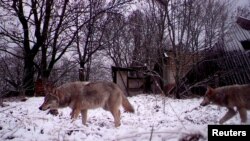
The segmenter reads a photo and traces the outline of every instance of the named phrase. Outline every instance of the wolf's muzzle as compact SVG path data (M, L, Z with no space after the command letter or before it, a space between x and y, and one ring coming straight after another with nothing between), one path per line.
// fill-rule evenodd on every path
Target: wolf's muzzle
M205 106L209 104L211 102L207 101L205 101L205 100L201 102L200 105L201 106Z
M43 111L47 110L45 109L44 109L42 105L41 107L40 105L39 110Z

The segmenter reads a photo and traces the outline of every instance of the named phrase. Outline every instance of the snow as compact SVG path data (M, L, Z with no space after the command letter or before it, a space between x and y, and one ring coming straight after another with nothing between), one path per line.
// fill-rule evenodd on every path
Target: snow
M116 129L111 113L100 108L88 111L88 117L87 122L88 126L84 126L81 121L81 115L73 123L69 116L71 111L69 108L59 109L59 116L54 116L46 113L48 111L41 111L37 108L43 103L43 97L33 97L24 102L6 102L9 106L0 108L0 140L9 140L18 141L22 140L29 141L61 140L74 141L103 141L115 140L124 141L139 141L150 140L155 141L162 140L175 141L188 134L200 134L205 138L200 138L200 140L207 140L207 124L218 124L218 120L224 115L227 110L224 108L219 108L214 105L209 105L205 107L198 106L202 100L201 98L180 100L170 98L159 95L148 95L144 94L128 98L135 109L135 113L125 113L121 107L121 126ZM240 119L238 113L237 115L224 124L240 124ZM248 112L248 117L250 116Z

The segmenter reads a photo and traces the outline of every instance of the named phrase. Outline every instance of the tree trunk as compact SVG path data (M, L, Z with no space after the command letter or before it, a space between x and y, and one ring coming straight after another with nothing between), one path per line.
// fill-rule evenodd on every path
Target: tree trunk
M85 69L85 65L84 61L80 61L80 65L79 74L79 80L82 81L86 81L85 78L86 80L85 72L86 74Z
M84 81L84 68L80 68L79 71L79 79L80 81Z
M177 78L176 81L176 90L175 95L176 93L176 98L179 99L181 98L179 93L180 91L180 87L179 78Z
M23 83L23 87L22 85L24 92L25 90L25 95L30 96L34 96L34 70L33 57L31 57L25 56L24 63L24 72Z

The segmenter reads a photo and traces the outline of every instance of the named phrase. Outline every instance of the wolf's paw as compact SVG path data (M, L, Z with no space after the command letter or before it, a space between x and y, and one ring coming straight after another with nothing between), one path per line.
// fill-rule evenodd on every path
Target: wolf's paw
M115 126L116 128L120 126L122 124L120 123L115 123Z
M85 124L83 123L84 126L88 127L88 124Z
M59 114L58 110L54 109L52 110L48 110L50 111L46 114L52 114L50 115L57 116Z

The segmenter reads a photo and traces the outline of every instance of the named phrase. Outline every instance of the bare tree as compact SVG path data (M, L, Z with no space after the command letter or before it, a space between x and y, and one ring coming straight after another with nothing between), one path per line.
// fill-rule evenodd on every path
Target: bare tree
M70 13L69 0L60 1L54 0L44 0L40 1L34 0L12 0L14 1L1 0L1 7L3 11L1 18L6 22L0 23L0 34L2 39L1 41L5 46L1 46L1 51L8 53L16 57L22 58L24 62L24 70L23 77L22 86L24 90L31 90L31 94L34 87L34 82L35 66L39 70L39 74L41 74L43 78L47 79L56 61L58 61L73 41L74 34L66 40L65 39L66 35L68 37L70 30L70 21L72 21ZM34 61L41 48L41 54L42 54L38 64ZM14 52L15 48L21 48L23 52L21 54ZM48 58L52 59L47 66ZM58 55L57 53L61 53Z
M237 16L242 16L240 17L248 18L249 20L250 16L250 9L249 11L250 7L250 3L249 1L246 5L238 7L236 12L237 14Z
M164 33L165 29L165 25L166 15L164 10L157 8L154 1L148 0L143 7L134 11L130 13L122 14L117 14L113 13L108 15L111 22L107 26L108 31L105 35L105 38L108 42L106 50L107 55L110 57L115 65L121 67L136 67L140 66L147 67L147 69L144 73L150 76L150 75L160 80L161 84L163 79L161 78L163 71L162 65L163 61L163 52L166 40Z
M1 51L4 51L16 56L22 57L24 61L24 71L23 84L23 89L28 90L33 90L34 86L33 79L35 71L34 70L34 59L40 48L44 43L47 37L48 25L50 20L50 16L53 3L53 1L47 0L48 1L43 1L38 4L38 1L34 0L28 1L19 0L15 0L11 1L1 0L1 6L3 10L2 18L6 20L7 22L0 24L0 34L5 41L11 43L6 43L6 48L1 48ZM15 54L8 49L14 47L18 47L22 48L23 52L22 54ZM37 11L39 8L39 12Z
M59 0L44 0L40 1L34 0L15 0L11 1L1 0L1 8L3 11L0 18L5 22L0 23L1 46L1 50L14 56L20 58L24 60L24 70L23 77L22 86L24 90L31 90L31 93L34 88L34 80L35 68L37 68L38 72L42 79L47 80L55 64L63 55L72 44L75 39L77 32L72 26L75 20L76 16L73 12L74 12L73 5L69 0L57 1ZM16 52L16 48L21 48L22 52L21 54ZM77 28L81 29L86 22L83 23ZM37 56L40 50L42 55Z
M112 76L110 66L112 63L108 57L106 57L104 52L103 51L99 51L93 56L92 61L91 68L90 68L91 70L89 75L89 79L92 80L97 80L108 81L112 81Z
M160 27L160 22L159 17L153 17L153 14L148 11L144 11L136 10L131 13L127 18L123 15L119 14L115 14L109 15L110 21L111 21L108 26L108 32L105 34L106 40L109 40L107 51L108 54L116 65L121 67L138 66L148 66L150 70L154 67L155 63L159 61L160 56L159 56L162 49L163 35L162 33L164 32Z
M19 59L8 54L2 54L0 58L0 86L1 84L0 95L1 93L0 97L5 94L9 91L15 92L19 92L21 89L22 80L23 74L23 64L22 60Z
M133 0L115 0L108 3L104 1L100 0L90 0L86 2L85 1L84 5L86 8L85 12L86 11L82 17L76 19L75 24L76 28L79 29L78 27L83 23L85 23L85 24L82 29L77 31L76 46L79 64L81 69L84 70L84 73L80 73L81 75L80 79L81 81L88 80L90 72L93 54L100 50L104 48L106 43L103 39L104 35L104 31L106 30L106 26L109 21L105 18L107 18L107 13L111 13L116 12L122 9L121 8ZM79 12L83 9L78 6L75 7L78 12L75 13L81 13Z
M61 85L66 82L75 81L77 81L79 78L78 74L75 72L78 72L78 63L71 58L68 58L67 56L63 56L58 63L56 63L51 72L51 76L49 80L55 84L57 85Z
M38 64L36 64L36 65L38 72L38 77L40 76L44 82L46 82L50 75L51 71L52 71L54 66L61 58L72 44L76 35L75 31L73 30L72 29L72 20L74 20L74 14L72 9L72 3L69 2L69 0L65 0L61 1L54 1L52 6L50 7L52 8L49 16L50 20L50 22L47 26L47 34L46 39L43 44L42 43L40 55L38 59ZM37 29L39 29L39 24L38 27Z
M128 23L125 16L123 14L117 13L109 13L107 19L109 22L106 28L106 30L104 34L104 39L107 43L105 48L106 54L113 62L117 67L129 67L132 61L133 44L132 43L130 30L128 26Z

